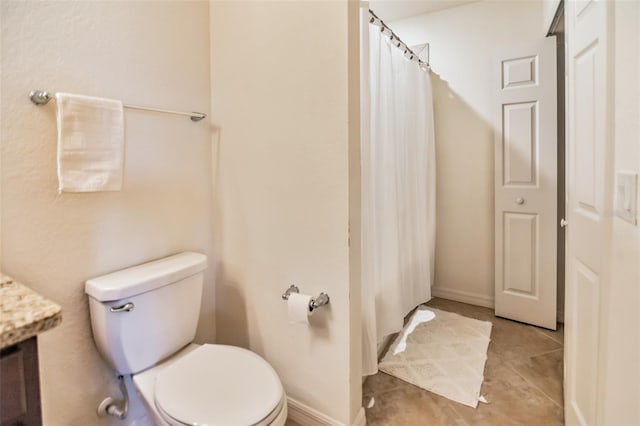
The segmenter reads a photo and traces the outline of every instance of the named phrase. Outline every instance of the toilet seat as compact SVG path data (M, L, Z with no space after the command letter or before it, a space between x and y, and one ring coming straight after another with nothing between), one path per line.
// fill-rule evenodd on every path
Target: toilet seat
M172 425L206 425L210 426L223 425L268 425L278 416L285 402L283 389L277 374L267 362L255 353L238 347L206 344L190 352L158 374L154 394L155 404L162 417Z

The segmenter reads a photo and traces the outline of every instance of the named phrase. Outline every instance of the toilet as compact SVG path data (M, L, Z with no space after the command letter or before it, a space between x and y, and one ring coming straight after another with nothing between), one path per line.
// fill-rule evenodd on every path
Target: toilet
M262 358L249 350L233 346L212 344L197 345L193 343L199 316L203 282L203 272L207 265L207 257L201 253L185 252L88 280L85 284L85 291L89 297L90 314L94 340L101 355L119 376L131 376L136 390L145 404L150 416L156 425L261 426L265 425L284 426L287 416L286 396L276 371Z

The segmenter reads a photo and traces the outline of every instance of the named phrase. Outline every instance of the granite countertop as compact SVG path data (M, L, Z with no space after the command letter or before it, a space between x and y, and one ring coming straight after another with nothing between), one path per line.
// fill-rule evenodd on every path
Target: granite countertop
M21 283L14 281L11 277L0 274L0 349L13 345L59 325L62 321L61 307L38 294Z

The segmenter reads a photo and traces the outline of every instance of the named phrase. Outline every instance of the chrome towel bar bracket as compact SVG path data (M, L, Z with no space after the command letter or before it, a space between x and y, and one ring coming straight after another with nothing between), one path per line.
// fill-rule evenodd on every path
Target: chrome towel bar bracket
M40 106L45 105L52 99L51 95L47 92L45 91L35 90L30 92L29 97L30 95L30 100L36 105Z
M313 312L316 309L322 306L326 305L330 303L330 298L328 294L322 291L319 295L311 299L309 303L309 312ZM291 285L281 296L283 300L287 301L291 293L300 293L299 287L295 285Z

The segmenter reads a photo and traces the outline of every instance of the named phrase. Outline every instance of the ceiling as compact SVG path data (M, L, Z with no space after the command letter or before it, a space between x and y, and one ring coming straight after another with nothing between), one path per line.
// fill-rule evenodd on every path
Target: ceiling
M375 12L378 17L387 22L433 12L474 2L479 0L370 0L370 8Z

